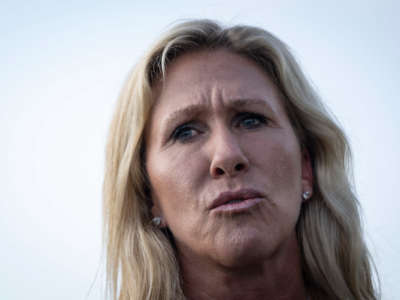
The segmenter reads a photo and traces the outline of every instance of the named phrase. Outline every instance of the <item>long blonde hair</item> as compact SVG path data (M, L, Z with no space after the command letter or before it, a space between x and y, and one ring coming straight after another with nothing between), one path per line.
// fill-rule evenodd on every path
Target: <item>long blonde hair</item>
M344 134L324 107L286 45L270 33L259 28L247 26L222 27L213 21L205 20L196 20L178 24L167 32L150 50L131 73L120 95L110 129L106 153L106 166L104 184L104 241L106 252L107 291L111 299L125 300L162 299L185 299L181 286L179 268L173 247L167 235L151 225L151 200L148 192L149 186L143 161L145 146L143 139L144 130L154 101L153 86L166 75L168 65L182 54L202 49L208 50L224 48L254 60L272 79L284 97L284 104L301 145L311 156L315 180L313 197L303 205L297 225L298 240L302 254L305 283L312 299L379 299L374 285L371 259L363 239L358 202L352 189L352 182L348 175L351 170L351 155L348 143Z

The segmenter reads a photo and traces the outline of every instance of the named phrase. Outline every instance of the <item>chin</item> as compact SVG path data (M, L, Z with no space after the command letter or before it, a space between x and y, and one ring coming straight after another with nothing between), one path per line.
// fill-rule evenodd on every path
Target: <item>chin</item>
M223 266L229 268L235 268L248 266L261 263L263 261L274 255L277 247L274 246L274 242L266 240L265 234L262 236L242 233L230 237L224 240L220 240L216 248L216 258L218 263Z

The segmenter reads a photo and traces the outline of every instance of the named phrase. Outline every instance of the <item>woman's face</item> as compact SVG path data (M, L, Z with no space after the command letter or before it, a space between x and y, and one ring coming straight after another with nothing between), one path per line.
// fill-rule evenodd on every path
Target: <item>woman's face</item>
M166 79L158 88L158 96L146 132L146 167L152 189L153 216L161 216L174 237L180 258L218 264L224 266L236 266L256 260L267 259L280 251L292 251L296 242L295 227L299 214L302 200L301 196L304 191L311 191L312 172L307 155L302 155L298 142L275 86L261 68L249 59L225 50L215 50L186 54L174 61L168 68Z

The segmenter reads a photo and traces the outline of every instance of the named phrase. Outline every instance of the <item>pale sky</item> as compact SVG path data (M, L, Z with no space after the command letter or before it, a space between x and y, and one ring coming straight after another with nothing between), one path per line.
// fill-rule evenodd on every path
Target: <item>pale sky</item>
M0 135L2 143L0 149L0 187L2 191L0 202L1 267L0 278L0 298L5 300L26 299L99 299L104 276L101 260L101 199L105 138L117 96L128 71L153 41L174 21L189 18L212 18L229 25L241 23L263 27L289 44L304 70L347 133L353 147L356 187L363 210L366 237L381 277L384 300L396 299L400 293L399 277L400 269L400 219L397 215L400 209L400 199L395 190L399 186L400 148L400 83L400 1L252 1L168 1L79 1L4 1L0 3Z

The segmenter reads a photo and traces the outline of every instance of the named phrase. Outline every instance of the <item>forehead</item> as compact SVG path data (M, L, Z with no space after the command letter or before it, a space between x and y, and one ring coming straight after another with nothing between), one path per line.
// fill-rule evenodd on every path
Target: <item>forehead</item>
M276 88L269 77L263 69L253 61L248 58L225 49L219 49L217 50L204 50L185 54L175 60L168 66L165 80L158 86L158 100L169 97L171 92L175 97L177 93L182 94L195 94L202 92L213 90L223 90L229 97L232 92L236 97L243 93L249 94L253 90L261 90L267 96L275 96Z
M152 118L160 122L170 114L177 110L181 110L189 106L193 107L198 106L205 108L218 110L228 106L233 102L240 103L240 100L246 100L245 103L250 103L248 100L264 101L267 106L275 113L280 114L285 114L279 92L266 72L258 65L253 61L248 58L224 49L216 50L204 50L185 54L175 60L168 66L166 75L164 81L159 83L156 89L156 99L152 113Z

